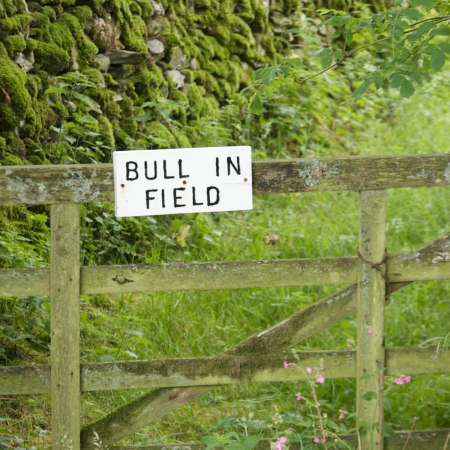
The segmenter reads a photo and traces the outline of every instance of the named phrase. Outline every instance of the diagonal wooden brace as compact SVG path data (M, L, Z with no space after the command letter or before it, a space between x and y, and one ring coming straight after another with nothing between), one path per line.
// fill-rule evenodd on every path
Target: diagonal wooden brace
M272 353L293 347L301 341L334 324L356 312L356 298L357 288L355 284L331 296L321 300L271 327L247 339L237 346L223 354L228 355L240 355L260 353ZM134 432L214 388L210 386L203 387L167 388L155 390L119 408L115 411L96 422L85 427L81 433L81 447L85 450L93 450L98 449L99 438L105 448L120 439ZM450 233L416 252L406 255L405 259L412 259L431 262L439 258L450 259ZM386 298L396 291L411 283L403 282L401 283L388 283L386 287Z

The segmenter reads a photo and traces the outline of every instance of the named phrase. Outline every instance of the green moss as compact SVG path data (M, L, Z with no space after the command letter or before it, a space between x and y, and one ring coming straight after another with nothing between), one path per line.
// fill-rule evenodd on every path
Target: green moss
M200 118L203 108L203 101L205 94L205 89L201 86L194 84L186 86L187 93L189 105L188 112L189 118L196 119Z
M2 158L1 164L6 166L11 165L23 165L24 161L18 156L9 152L5 152Z
M127 134L122 128L120 124L119 120L114 120L116 121L112 122L113 128L114 137L116 144L117 149L124 149L128 148L130 140L130 138Z
M2 150L6 149L6 139L0 136L0 150Z
M15 14L26 13L27 11L27 7L26 3L20 0L2 0L0 3L0 18L3 18L11 16Z
M117 94L113 91L108 89L101 88L99 89L95 89L90 92L91 97L98 103L105 116L111 121L119 121L121 116L121 110L120 103L116 99Z
M55 9L49 6L44 6L41 11L41 13L46 15L46 16L50 18L51 21L56 21L57 15Z
M157 66L152 67L151 70L142 65L143 66L138 67L135 73L131 78L135 91L141 100L152 100L160 96L160 92L161 88L168 85L161 68Z
M0 30L5 32L16 33L24 31L25 27L31 23L32 19L31 15L25 14L17 14L12 17L0 19Z
M64 50L55 44L38 41L34 39L29 39L27 43L27 48L33 50L35 58L36 67L46 71L52 74L57 74L62 72L68 68L71 58L67 51Z
M0 58L2 62L0 65L0 131L7 131L15 129L20 123L20 122L26 118L31 106L31 98L26 88L26 74L14 63L8 57L5 47L0 42Z
M123 23L122 34L121 39L124 44L126 49L131 50L138 52L147 52L147 44L144 38L146 29L145 22L138 16L132 16L131 20Z
M75 16L78 20L81 26L84 27L89 19L91 18L93 13L91 8L88 6L76 6L76 7L72 9L71 14Z
M107 117L101 115L97 118L98 122L99 132L104 143L107 146L112 150L116 149L116 145L112 123L109 121Z
M152 122L147 124L146 128L149 138L153 145L159 148L177 148L177 142L176 138L166 126L159 122Z
M137 123L135 119L136 114L133 101L129 96L124 95L122 101L120 102L121 110L121 126L124 131L131 137L133 137L137 131Z
M73 159L74 154L74 150L72 146L67 142L63 141L54 142L47 144L44 150L47 158L50 162L54 164Z
M175 138L177 143L176 147L179 148L191 148L192 144L187 136L183 130L180 130L175 128L171 130L171 131Z
M10 56L13 57L15 53L20 52L22 52L26 47L26 42L23 36L19 34L14 34L16 35L11 35L6 38L4 44Z
M84 32L82 27L77 17L73 15L65 13L61 17L61 23L66 25L72 36L75 42L78 53L78 60L81 65L85 66L90 64L94 56L98 53L98 49L95 44L91 41L89 39Z
M209 96L204 98L202 115L205 117L209 117L213 118L218 117L219 111L219 104L215 97Z

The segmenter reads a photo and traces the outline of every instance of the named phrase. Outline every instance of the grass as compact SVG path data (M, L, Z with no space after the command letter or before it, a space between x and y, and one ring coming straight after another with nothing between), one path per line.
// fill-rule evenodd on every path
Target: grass
M338 290L336 286L254 289L200 292L163 293L141 295L84 297L82 303L82 358L83 362L213 355L226 350L251 335L271 326L297 311ZM357 193L286 194L256 197L254 211L194 216L191 225L201 239L192 234L178 251L177 260L232 260L355 255L358 241L359 206ZM231 386L215 389L196 401L151 424L129 439L128 443L142 444L198 441L207 434L232 430L273 437L281 433L301 433L310 412L294 398L297 391L308 392L306 383L274 383L269 384ZM399 103L389 122L368 122L366 133L355 142L346 135L354 154L396 154L439 153L448 150L448 131L450 123L450 91L447 78L442 78L407 101ZM386 309L386 343L387 347L438 345L445 348L450 340L448 327L449 285L445 282L414 283L393 295ZM392 190L388 197L387 242L388 254L410 252L447 233L449 222L449 192L445 188ZM386 420L396 429L408 429L414 417L419 416L415 429L446 427L450 421L448 398L449 384L448 376L415 376L409 385L396 386L391 377L386 380ZM40 449L48 444L49 410L48 395L3 400L2 414L5 430L27 438ZM322 410L330 420L338 422L338 409L354 412L355 381L345 379L325 382L317 391ZM297 350L331 350L354 349L356 345L356 320L351 317L297 346ZM87 423L103 416L112 409L141 395L140 390L83 394L83 421ZM351 430L354 424L351 417L341 424L341 430Z

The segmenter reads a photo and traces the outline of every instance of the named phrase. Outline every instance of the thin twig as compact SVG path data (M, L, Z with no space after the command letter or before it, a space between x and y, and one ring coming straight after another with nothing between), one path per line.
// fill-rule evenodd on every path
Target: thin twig
M322 418L320 407L320 403L319 403L313 383L311 385L311 390L314 402L319 420L319 425L321 432L322 436L323 446L325 450L329 450L328 449L326 441L326 433L324 425Z
M443 450L446 450L447 448L447 446L450 440L450 433L448 433L446 440L444 444Z
M408 443L412 435L413 430L418 419L419 419L418 417L414 417L412 421L412 424L407 436L405 443L402 449L402 450L406 450L407 448Z
M365 44L350 51L344 53L343 58L326 68L308 77L299 80L295 80L298 84L302 84L309 80L318 76L342 64L344 61L357 52L364 49L378 44L394 38L394 36L390 35ZM450 20L450 15L446 15L442 16L438 16L431 18L424 19L415 23L411 25L411 27L404 31L404 34L410 33L416 30L417 25L421 24L425 22L433 21L437 23L440 23L444 21Z

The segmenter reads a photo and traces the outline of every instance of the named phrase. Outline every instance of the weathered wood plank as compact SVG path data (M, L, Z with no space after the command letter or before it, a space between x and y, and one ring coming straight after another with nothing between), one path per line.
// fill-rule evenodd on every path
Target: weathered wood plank
M409 450L445 450L445 446L447 438L450 433L450 428L445 429L412 431L403 431L395 432L394 436L389 437L384 439L386 450L405 450L406 447ZM198 443L188 443L184 444L136 446L117 446L111 447L111 450L205 450L206 445ZM338 435L339 440L343 441L349 445L354 449L358 448L358 439L356 435ZM275 439L272 440L264 439L259 441L255 449L258 450L270 450L273 448ZM289 450L300 450L304 447L299 443L293 442L289 442Z
M258 161L253 163L253 188L255 193L321 191L367 190L385 188L432 186L441 186L450 184L449 170L450 154L431 155L354 157L339 158L303 159L280 161ZM50 204L64 202L74 202L79 203L97 201L113 201L113 177L111 164L91 165L29 166L14 166L0 167L0 205L27 204Z
M261 287L314 285L355 283L357 279L357 258L353 257L335 258L246 261L202 263L183 263L144 265L118 265L86 267L81 268L81 294L97 294L143 292L171 290L196 290ZM408 254L388 257L387 264L387 282L424 281L450 278L450 233L416 252ZM0 297L31 296L44 296L49 294L49 268L37 269L0 269Z
M280 354L239 355L235 356L222 355L214 357L137 361L119 361L112 363L90 363L81 365L81 390L84 392L123 389L200 386L210 386L256 382L268 382L295 381L307 379L306 367L320 367L323 363L326 378L352 378L356 376L356 351L323 351L321 352L298 352L298 360L292 358L292 353ZM450 351L432 347L428 348L397 348L387 349L386 358L386 375L446 373L450 372ZM13 395L50 393L50 365L0 367L0 395ZM287 369L283 367L284 360L293 364Z
M82 290L94 294L109 292L139 292L226 289L265 287L336 284L350 284L356 281L356 259L352 257L334 258L245 261L201 263L184 263L162 264L150 266L99 266L90 268L82 273Z
M15 297L40 296L48 296L50 293L50 270L47 268L14 268L12 269L0 269L0 298Z
M51 322L51 378L52 448L56 450L80 450L80 307L79 303L80 291L80 221L79 206L74 204L56 204L51 207L50 213L51 221L51 257L50 276Z
M360 196L360 231L359 254L360 261L359 268L357 302L357 369L356 412L358 419L358 429L361 435L362 448L369 450L383 450L384 444L382 434L383 412L382 406L384 386L385 351L384 346L384 316L386 273L385 257L386 247L385 228L387 191L363 191Z

